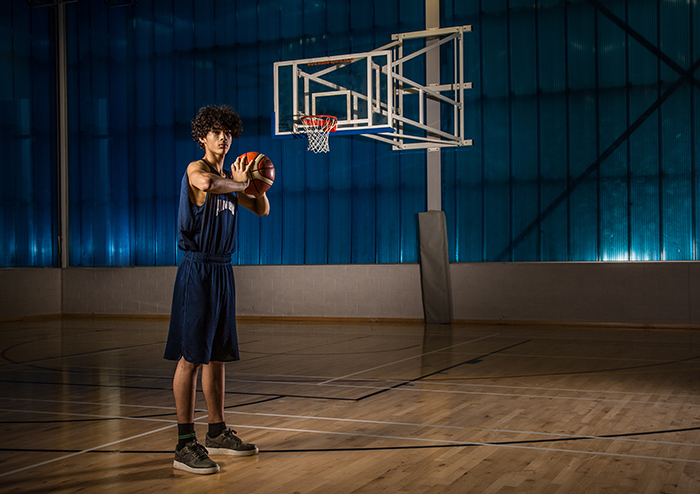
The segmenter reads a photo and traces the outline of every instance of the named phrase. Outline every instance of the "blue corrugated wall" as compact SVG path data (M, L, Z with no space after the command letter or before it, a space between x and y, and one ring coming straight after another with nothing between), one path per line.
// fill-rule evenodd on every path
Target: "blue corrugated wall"
M442 7L442 23L474 25L476 37L468 49L470 78L476 85L470 96L468 127L475 140L474 149L443 152L445 166L444 207L450 227L450 245L452 261L570 261L617 260L697 260L698 201L697 196L697 98L696 61L700 55L700 8L693 2L663 0L541 1L492 0L477 2L446 0Z
M229 156L256 149L270 156L277 168L277 181L269 193L273 213L264 219L242 212L235 263L246 264L392 263L418 261L416 214L425 210L425 151L393 151L387 145L359 137L332 137L329 155L307 153L301 141L271 139L272 66L275 61L366 51L388 43L391 34L424 29L424 0L287 0L283 2L240 0L139 0L136 6L108 8L101 0L83 0L67 5L69 77L70 227L70 264L80 266L173 265L179 260L175 239L177 186L187 164L202 154L189 135L189 122L202 105L227 103L240 111L245 129ZM475 87L467 93L466 126L473 147L442 150L444 207L452 262L511 261L679 260L698 259L698 116L696 62L700 57L700 8L693 2L662 0L441 0L441 26L473 25L465 40L467 78ZM0 200L1 266L47 266L56 264L54 14L49 8L29 8L24 0L13 0L0 9L0 47L3 175L13 184Z
M55 47L54 18L51 9L31 10L24 0L0 1L0 166L2 185L0 197L0 267L13 266L51 266L57 264L56 241L57 234L56 131Z

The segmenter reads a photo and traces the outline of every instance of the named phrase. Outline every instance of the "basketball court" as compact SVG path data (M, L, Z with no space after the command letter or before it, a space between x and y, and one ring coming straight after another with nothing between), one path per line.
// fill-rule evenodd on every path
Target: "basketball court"
M699 82L680 48L672 53L668 24L630 26L638 18L669 11L682 2L644 2L637 16L629 15L631 2L556 2L531 4L472 2L468 16L459 2L416 1L382 25L382 2L375 2L371 26L357 6L341 40L326 39L343 6L299 1L288 13L272 1L252 5L174 1L171 8L123 0L104 0L111 12L71 0L33 0L33 8L55 8L56 17L33 13L36 33L50 20L57 29L49 58L58 78L47 100L56 106L55 170L50 174L53 206L33 201L27 212L50 210L44 264L4 254L9 267L48 267L54 309L36 313L0 315L0 489L2 493L147 492L306 494L395 493L697 493L700 487L700 313L693 307L700 275L686 265L697 259L696 149L688 144L696 132L695 115L684 118ZM264 224L242 219L235 271L245 271L238 301L241 360L226 365L225 421L244 441L258 444L258 456L213 458L222 468L216 475L193 475L172 468L178 428L173 396L174 362L162 358L168 331L175 253L175 187L163 198L161 185L193 145L183 131L200 102L195 93L233 105L251 125L238 144L267 154L251 154L257 176L281 213ZM38 103L26 97L13 104L21 147L17 162L49 160L33 154ZM601 272L590 270L577 281L561 265L603 261L679 261L675 267ZM455 264L491 264L480 285L451 283ZM36 255L35 231L7 221L15 243ZM495 270L510 261L549 269L540 279L529 270L515 279ZM32 310L48 297L34 277L21 297ZM148 185L132 185L144 150L145 161L158 163ZM208 424L206 402L198 389L195 422L200 439ZM423 307L403 285L415 281L397 268L415 264ZM485 34L467 51L473 29L464 19L476 19ZM657 134L642 146L627 140L639 129ZM457 320L453 305L469 300L471 313ZM625 143L612 171L600 168ZM133 278L121 280L116 268L136 268ZM647 290L630 290L647 279L662 280ZM265 22L254 40L242 29ZM402 318L409 304L426 318ZM85 190L110 189L94 203ZM615 80L615 67L627 67L626 79ZM3 279L22 280L26 274L17 269ZM460 285L462 298L453 304L452 287ZM346 266L343 279L327 265ZM566 38L567 51L548 50ZM413 27L385 36L394 25ZM450 259L449 242L463 257ZM620 323L619 314L640 320Z
M270 324L242 322L239 328L243 360L227 365L226 420L244 439L260 446L259 456L245 458L217 457L222 473L211 476L194 476L171 468L176 426L172 395L173 363L160 359L168 329L165 321L102 318L2 324L0 416L5 439L0 458L3 492L233 492L299 493L404 492L536 492L559 493L627 492L696 492L700 487L700 334L690 331L593 330L570 327L525 328L408 324ZM197 428L202 432L207 426L206 407L198 392Z

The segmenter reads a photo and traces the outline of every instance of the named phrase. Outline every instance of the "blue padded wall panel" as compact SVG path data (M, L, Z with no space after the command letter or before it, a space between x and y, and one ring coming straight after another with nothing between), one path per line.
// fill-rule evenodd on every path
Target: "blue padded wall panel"
M444 210L454 211L446 216L448 231L453 233L448 236L448 244L451 260L459 262L479 262L484 260L484 214L483 171L485 166L483 148L483 91L482 70L483 36L474 34L483 32L480 2L464 2L456 0L445 0L441 9L441 25L473 25L474 33L468 34L464 43L465 59L465 80L473 82L475 88L465 92L466 105L465 134L474 140L474 145L468 148L443 150L442 155L444 188L443 197Z
M569 149L569 179L583 178L579 186L571 192L568 201L570 219L568 260L577 261L593 261L598 260L598 173L595 169L591 175L585 177L584 173L597 158L599 151L597 140L598 107L596 97L596 13L587 3L571 4L567 13L568 47L569 94L568 109Z
M443 22L475 25L474 42L480 47L478 59L466 62L479 69L467 78L475 83L474 96L468 96L467 127L475 129L470 136L480 140L471 150L443 151L446 181L444 207L447 215L452 261L480 260L465 238L479 239L478 232L483 230L483 260L552 261L697 259L697 168L698 134L696 116L698 81L692 79L679 85L675 82L697 59L700 52L697 30L700 14L695 3L648 0L604 0L459 2L444 0ZM483 169L483 178L476 190L458 180L460 167L469 167L474 177ZM483 219L483 226L464 216L465 195L471 197L469 210ZM483 213L479 214L477 196L482 193ZM536 76L536 87L522 90ZM535 45L537 52L533 61L530 46ZM471 237L462 231L471 228Z
M486 4L481 26L483 37L482 46L483 50L481 64L482 69L483 131L481 138L484 157L483 191L484 197L484 260L489 261L511 260L509 245L511 234L511 160L510 105L509 96L510 92L508 19L505 1L488 2L488 11Z
M629 138L628 144L630 260L653 260L660 259L660 205L658 192L659 182L659 143L657 138L659 130L659 119L651 117ZM646 48L635 42L628 45L627 75L630 87L628 94L628 114L631 121L638 119L659 97L659 91L657 85L659 62L658 58ZM658 45L658 32L657 2L649 0L644 2L639 2L634 9L628 9L628 21L631 28L655 45Z
M539 212L543 211L566 191L568 166L567 151L567 118L566 11L550 1L537 15L538 63L538 84L540 89L538 118L539 132L537 138L539 149L540 183L540 191ZM567 236L561 233L568 231L568 217L566 207L559 207L548 216L539 220L540 238L539 260L560 261L567 261L568 247Z
M3 158L2 168L4 187L3 197L0 201L0 267L42 267L55 266L58 261L56 240L57 236L57 176L56 117L55 12L50 9L31 9L24 0L10 0L0 5L0 70L3 74L0 81L0 153Z
M401 262L400 254L401 250L401 182L400 178L402 166L399 154L384 146L378 146L375 160L376 166L376 209L377 213L376 232L377 244L382 247L377 249L376 262L381 263L396 263Z
M341 165L334 160L330 167L328 181L329 185L328 194L328 263L347 264L352 263L352 244L353 232L349 220L351 216L353 199L352 190L352 182L353 170L347 161ZM333 148L333 153L343 157L351 156L352 140L348 139L337 139L332 142Z
M610 147L619 136L623 134L629 125L627 117L626 82L626 55L625 44L626 34L609 19L597 12L597 46L596 53L598 97L598 154ZM627 177L627 141L616 148L600 169L599 178L599 207L601 212L599 222L600 259L613 261L626 260L629 248L627 220L628 190L627 180L620 180L620 177ZM617 16L624 19L624 4L611 5L611 10Z
M659 117L662 124L660 140L661 181L662 227L662 260L682 260L692 258L693 249L692 242L692 183L689 179L693 168L691 146L691 91L698 91L686 85L678 89L660 108ZM684 67L691 58L690 43L690 4L661 2L659 9L660 25L659 48L675 62ZM660 66L661 90L666 90L679 74L665 63Z
M509 72L510 96L509 112L511 116L509 133L511 169L511 238L526 229L528 225L537 220L539 209L540 182L538 134L539 119L538 110L538 72L531 67L537 67L538 56L537 37L537 20L532 1L528 0L511 1L510 8L521 13L511 17L509 24L509 40L510 68ZM525 261L539 261L539 237L536 229L531 234L525 235L519 243L513 246L512 253L513 258Z

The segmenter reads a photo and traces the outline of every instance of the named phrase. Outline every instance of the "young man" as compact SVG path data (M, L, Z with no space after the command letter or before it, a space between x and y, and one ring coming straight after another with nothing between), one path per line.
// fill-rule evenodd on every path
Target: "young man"
M250 196L243 192L249 183L249 164L237 158L230 171L224 170L224 160L232 142L242 131L241 119L230 107L209 106L202 109L192 123L192 137L206 153L202 159L189 164L181 182L178 221L178 247L185 252L178 269L174 290L169 333L164 358L178 361L173 381L178 424L178 440L173 468L199 474L218 473L219 465L210 459L208 454L222 454L245 456L257 454L258 448L253 444L244 443L225 425L224 408L225 362L239 359L235 314L235 290L231 256L235 249L235 230L239 204L261 217L269 214L270 206L266 195ZM209 427L204 447L197 441L194 426L195 397L197 376L200 368L202 385L207 406Z

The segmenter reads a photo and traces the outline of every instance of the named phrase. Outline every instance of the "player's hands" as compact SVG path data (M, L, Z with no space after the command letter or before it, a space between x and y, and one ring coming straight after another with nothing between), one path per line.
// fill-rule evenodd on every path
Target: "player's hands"
M237 182L243 182L247 185L250 180L249 171L253 163L247 163L247 155L242 155L237 158L235 162L231 165L232 179Z

